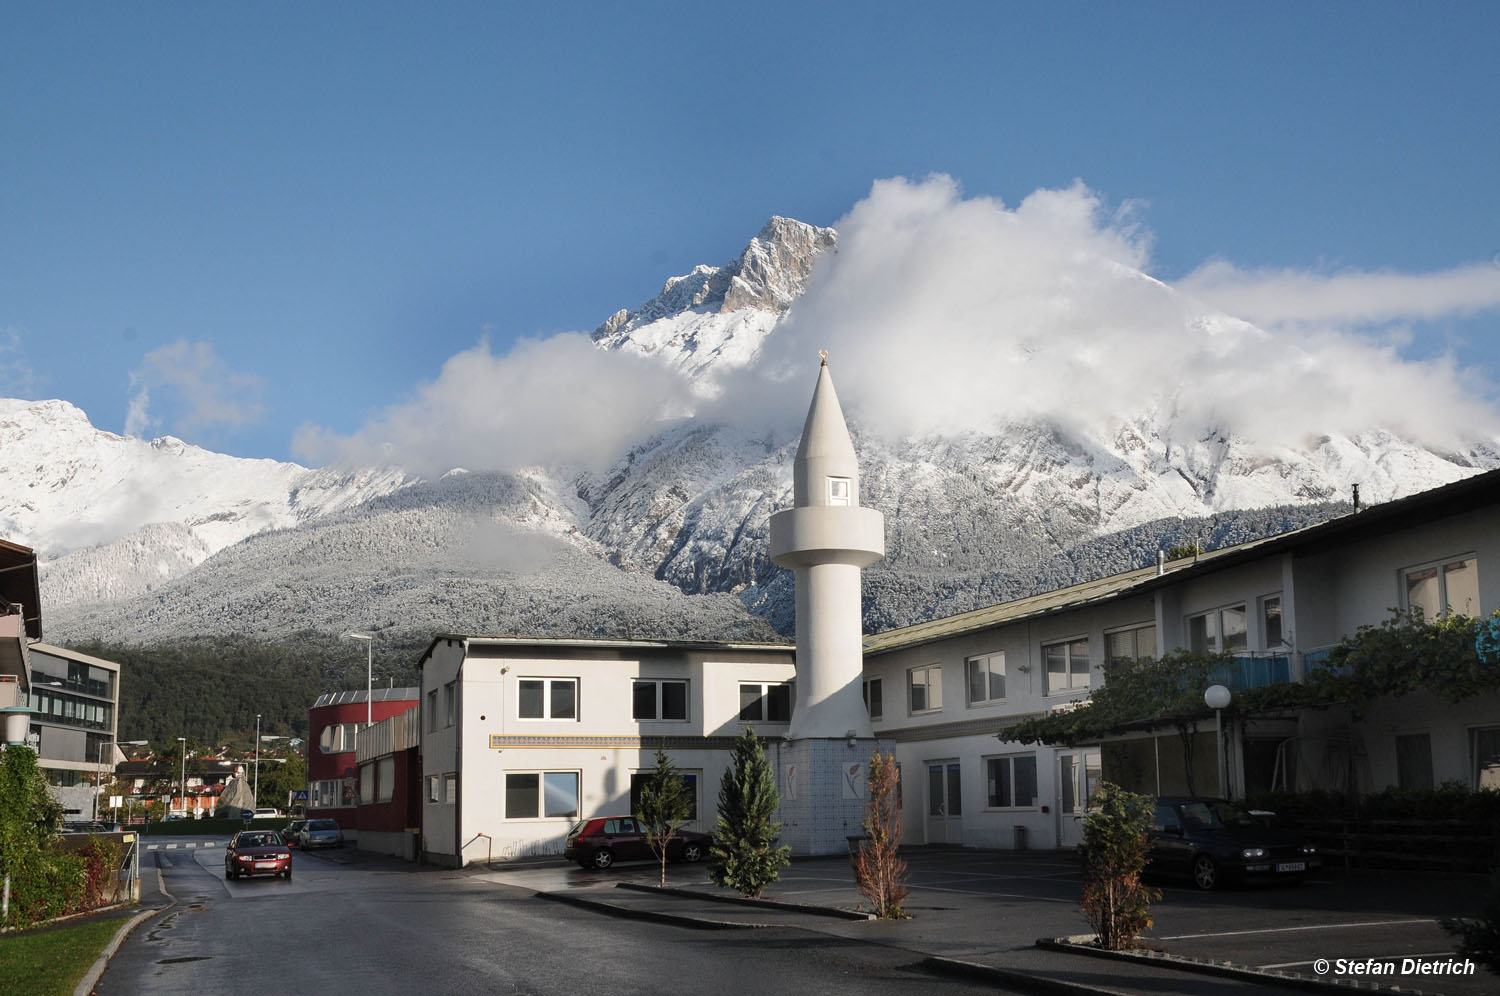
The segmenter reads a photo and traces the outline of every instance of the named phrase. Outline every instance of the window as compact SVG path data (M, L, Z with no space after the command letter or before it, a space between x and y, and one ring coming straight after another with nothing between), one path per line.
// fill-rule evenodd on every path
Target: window
M434 689L427 693L427 728L428 732L435 732L439 727L438 696L438 690Z
M1424 619L1431 621L1441 618L1450 613L1475 617L1480 614L1477 574L1477 558L1469 557L1411 568L1402 572L1405 607L1412 611L1420 610Z
M580 774L576 771L551 771L543 772L507 773L505 780L505 819L576 818L579 810L579 788Z
M667 720L684 721L688 719L688 683L684 680L652 680L642 679L633 681L633 718L637 720Z
M1470 744L1471 756L1473 760L1473 788L1477 790L1500 790L1500 726L1475 728L1471 730Z
M908 673L909 707L911 713L931 712L940 710L942 706L941 683L941 664L932 664L910 669Z
M426 777L427 789L427 798L429 802L438 803L442 802L441 791L441 781L439 775L430 775Z
M1283 630L1282 603L1281 594L1262 597L1260 604L1265 649L1281 647L1285 642Z
M643 787L655 775L653 770L633 772L630 777L630 812L639 813L641 806L641 792ZM699 772L680 772L681 779L692 801L690 814L687 818L688 822L697 820L699 815L698 796Z
M1212 653L1245 651L1248 646L1246 608L1241 604L1220 609L1188 618L1189 650L1196 652Z
M993 808L1032 808L1037 806L1037 773L1036 758L1034 754L1027 754L987 759L987 776L988 807Z
M348 724L334 724L324 727L320 734L319 745L322 753L340 753L352 751L356 749L359 728L360 724L356 723Z
M369 762L360 766L359 771L359 800L362 805L372 804L375 800L375 766Z
M790 683L740 683L740 706L739 719L743 722L773 722L784 723L790 721L792 709L792 687Z
M966 661L968 700L969 705L1000 701L1005 698L1005 656L1003 652L989 655L971 658Z
M577 719L577 678L552 679L524 678L518 681L518 699L519 719Z
M827 481L828 485L828 504L834 506L849 506L851 502L851 482L849 478L829 477Z
M1106 659L1111 662L1118 661L1132 661L1146 659L1154 659L1156 655L1156 630L1154 624L1150 624L1107 633L1105 637L1106 645Z
M1398 787L1403 790L1427 791L1433 789L1433 772L1430 737L1428 733L1397 735L1395 739Z
M443 775L443 800L447 803L455 803L457 800L457 784L458 776L456 772L448 772Z
M387 756L378 759L375 763L375 801L379 803L387 803L393 800L395 777L394 756Z
M863 695L869 717L873 719L880 719L883 715L883 685L882 678L864 678L863 685Z
M342 779L326 779L312 782L309 787L310 807L319 809L344 807L343 783Z
M1088 640L1078 640L1042 646L1042 651L1047 667L1048 694L1090 688L1090 665Z
M456 681L445 684L443 689L445 726L452 727L456 721L457 683Z

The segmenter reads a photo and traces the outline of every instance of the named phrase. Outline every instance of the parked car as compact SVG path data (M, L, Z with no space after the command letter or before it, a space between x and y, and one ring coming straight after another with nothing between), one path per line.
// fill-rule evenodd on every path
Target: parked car
M102 820L93 821L67 821L62 824L61 830L62 834L81 834L116 833L123 832L124 828L121 824L115 822Z
M282 831L282 835L288 846L298 846L300 833L309 821L305 819L294 819L287 824L286 828Z
M564 858L587 868L608 869L617 861L654 860L655 856L648 845L644 825L631 816L588 818L575 824L565 839ZM679 829L668 847L668 861L700 862L707 854L713 838L706 834Z
M164 815L163 822L178 821L183 821L189 818L184 813L177 811L173 811Z
M308 820L299 833L299 846L305 850L316 847L344 846L345 841L338 823L334 819L320 818Z
M280 818L282 815L280 811L274 808L254 808L252 818L257 820L262 819L273 819Z
M258 875L272 875L290 880L292 876L292 855L278 832L262 830L245 830L234 834L225 850L225 878L229 880Z
M1157 800L1150 830L1150 873L1187 878L1202 890L1212 890L1228 882L1254 879L1300 881L1310 872L1323 866L1315 845L1294 831L1276 828L1267 820L1228 800L1204 797L1162 797Z

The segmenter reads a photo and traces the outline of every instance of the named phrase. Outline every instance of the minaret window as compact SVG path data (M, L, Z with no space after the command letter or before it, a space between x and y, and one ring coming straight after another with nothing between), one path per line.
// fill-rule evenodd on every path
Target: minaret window
M828 504L835 506L851 506L851 482L849 478L835 477L827 477L828 487Z

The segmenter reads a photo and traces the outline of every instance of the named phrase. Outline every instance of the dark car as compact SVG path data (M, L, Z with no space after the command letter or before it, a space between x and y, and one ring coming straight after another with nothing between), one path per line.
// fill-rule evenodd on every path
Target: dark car
M305 827L308 822L308 819L294 819L289 822L283 831L281 831L283 838L288 845L292 847L298 846L300 833Z
M1299 881L1323 865L1315 845L1296 832L1271 826L1270 822L1231 801L1202 797L1164 797L1157 799L1150 832L1150 873L1189 878L1198 888L1209 891L1226 883L1253 879Z
M226 848L225 855L225 876L228 880L257 875L272 875L290 880L292 876L292 854L276 831L246 830L235 834Z
M590 818L580 821L570 830L565 842L564 857L586 868L604 869L610 867L617 861L656 860L648 844L644 825L632 816ZM679 829L668 847L668 861L698 862L706 856L712 839L709 835Z

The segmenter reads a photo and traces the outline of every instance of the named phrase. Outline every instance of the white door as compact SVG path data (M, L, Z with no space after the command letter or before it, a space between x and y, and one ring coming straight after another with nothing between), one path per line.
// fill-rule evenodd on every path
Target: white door
M928 812L926 824L926 843L961 843L962 808L960 766L958 761L930 762L928 768Z
M1061 847L1078 847L1082 841L1082 819L1088 809L1089 801L1098 789L1101 776L1100 752L1097 748L1058 752L1058 785L1059 842Z

